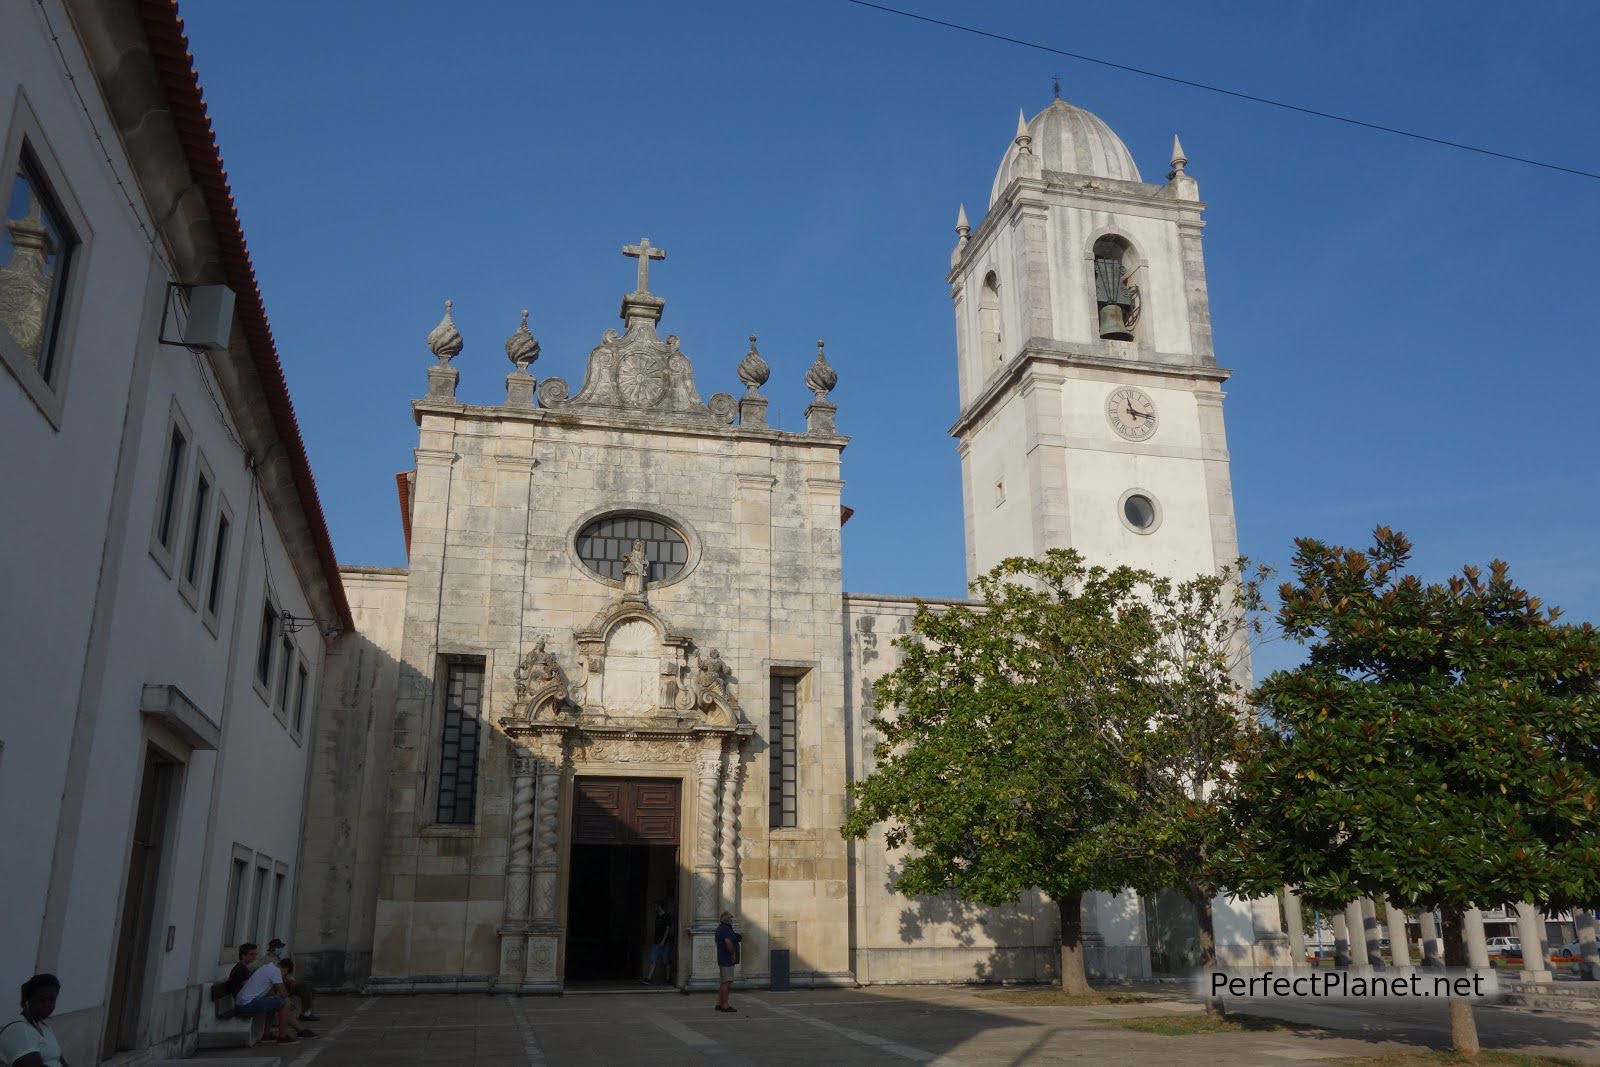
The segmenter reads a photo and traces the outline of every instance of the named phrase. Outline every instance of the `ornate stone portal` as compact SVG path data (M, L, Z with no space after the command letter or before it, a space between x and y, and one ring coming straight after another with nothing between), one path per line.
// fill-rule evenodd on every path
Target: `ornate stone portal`
M571 817L574 778L580 774L635 774L680 780L690 827L680 858L680 909L687 905L691 942L679 980L696 989L718 983L713 934L721 908L737 911L740 873L739 792L744 776L743 755L754 728L745 718L734 691L735 679L715 648L701 654L692 639L675 631L648 605L642 579L627 586L621 597L574 634L571 681L545 635L537 638L515 670L515 702L498 722L512 742L510 832L497 989L533 992L560 991L564 940L561 903L569 873L561 845Z

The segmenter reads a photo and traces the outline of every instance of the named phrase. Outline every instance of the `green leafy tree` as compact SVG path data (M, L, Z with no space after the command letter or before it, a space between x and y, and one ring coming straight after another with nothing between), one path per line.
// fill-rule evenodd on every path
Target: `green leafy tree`
M1278 619L1285 633L1310 647L1304 665L1269 676L1255 696L1267 726L1237 772L1234 812L1241 828L1237 858L1240 887L1262 892L1292 883L1320 905L1338 905L1367 895L1413 908L1441 908L1447 965L1464 966L1463 910L1531 900L1553 910L1593 904L1600 896L1600 636L1592 625L1567 625L1511 580L1502 561L1431 585L1403 572L1412 548L1401 533L1380 526L1366 551L1299 539L1293 565L1296 580L1283 586ZM1452 1035L1457 1050L1474 1053L1479 1046L1469 1001L1451 1000Z
M884 823L888 846L908 849L895 889L906 895L954 894L962 900L990 906L1008 905L1033 888L1043 889L1060 909L1062 989L1070 993L1087 993L1081 936L1081 899L1086 890L1119 890L1129 879L1106 848L1137 790L1122 770L1130 765L1130 725L1140 717L1139 663L1150 642L1148 615L1133 596L1142 579L1139 571L1088 567L1073 550L1053 550L1041 559L1008 559L972 585L983 606L918 610L902 661L876 687L876 768L852 789L853 806L842 832L857 839Z
M1146 714L1133 724L1130 738L1134 764L1130 776L1137 789L1129 815L1113 828L1120 865L1140 892L1175 889L1188 900L1196 916L1203 969L1217 966L1213 900L1238 885L1230 865L1238 832L1233 813L1234 765L1254 734L1246 701L1252 638L1261 632L1259 585L1267 570L1251 571L1248 561L1241 558L1232 569L1180 581L1144 576L1139 597L1148 613L1147 646L1140 655L1139 702ZM1221 1001L1209 1001L1208 1012L1222 1014Z

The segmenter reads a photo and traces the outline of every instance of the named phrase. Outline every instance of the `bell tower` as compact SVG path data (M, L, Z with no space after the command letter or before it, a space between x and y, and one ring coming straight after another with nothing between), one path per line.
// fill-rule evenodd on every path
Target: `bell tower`
M1029 121L1022 116L993 181L987 214L974 229L961 209L949 276L956 320L961 414L952 428L962 463L967 571L970 579L1012 555L1038 555L1051 548L1072 547L1097 564L1128 563L1179 578L1231 564L1238 554L1222 406L1227 370L1218 367L1213 349L1201 239L1203 204L1176 136L1166 182L1144 182L1126 146L1101 119L1058 98Z

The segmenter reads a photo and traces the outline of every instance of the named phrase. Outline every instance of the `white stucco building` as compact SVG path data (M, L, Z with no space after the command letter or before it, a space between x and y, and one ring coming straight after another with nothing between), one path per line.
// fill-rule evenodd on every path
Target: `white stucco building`
M0 492L7 504L0 540L0 663L10 683L0 711L0 809L6 812L6 875L0 879L0 989L12 990L35 971L56 972L63 986L53 1023L71 1063L87 1064L157 1046L173 1052L192 1048L205 987L232 961L238 941L288 935L297 880L307 751L327 635L351 621L315 489L174 3L121 0L45 0L7 5L0 14L0 207ZM211 348L199 347L200 314L219 292L195 287L228 286L236 300Z

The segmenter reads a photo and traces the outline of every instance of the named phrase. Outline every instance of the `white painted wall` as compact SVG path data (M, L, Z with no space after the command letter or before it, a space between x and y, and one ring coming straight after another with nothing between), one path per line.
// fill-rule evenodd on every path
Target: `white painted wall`
M309 617L308 601L270 515L259 527L250 471L202 377L210 372L185 348L156 345L169 270L136 224L149 207L127 205L114 177L137 189L64 8L46 0L70 70L85 88L91 116L81 111L38 6L15 4L0 19L0 123L9 124L23 93L37 116L46 142L87 222L89 242L73 268L84 273L83 301L74 325L60 429L53 427L9 373L0 371L0 483L9 513L0 535L6 609L0 613L0 655L12 696L0 708L0 804L8 813L8 876L0 881L0 974L15 982L39 969L54 970L64 983L55 1021L69 1061L98 1061L146 744L157 742L187 761L179 779L146 971L142 1045L165 1040L184 1045L186 1025L222 954L222 911L230 846L241 843L289 866L279 932L289 932L307 762L301 739L258 696L250 681L264 589L263 544L282 608ZM191 439L178 508L180 546L188 534L198 460L203 456L214 488L204 517L198 591L186 596L181 557L169 571L151 545L173 412L181 413ZM144 685L175 685L224 731L221 752L192 752L138 711ZM220 609L212 626L203 613L219 499L231 509L232 525ZM311 731L324 645L314 628L295 635L309 670L305 732ZM99 128L114 157L108 166L93 139Z

